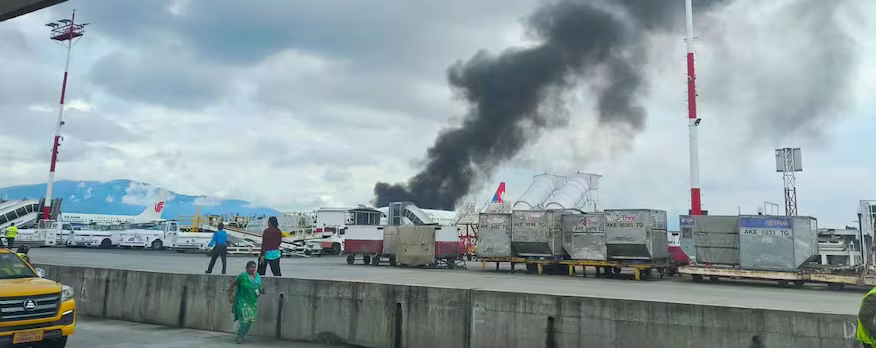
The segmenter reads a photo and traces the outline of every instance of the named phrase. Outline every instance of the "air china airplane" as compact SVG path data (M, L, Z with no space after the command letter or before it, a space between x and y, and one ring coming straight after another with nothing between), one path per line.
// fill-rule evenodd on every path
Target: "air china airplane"
M153 206L149 206L140 215L108 215L94 214L72 213L61 213L61 218L62 222L77 224L102 223L144 223L164 220L160 216L165 206L165 201L159 201Z
M427 209L420 209L429 216L432 220L440 225L445 226L453 225L457 218L458 212L454 211ZM498 187L490 203L498 203L500 204L504 202L505 186L505 182L501 182ZM382 207L377 209L385 214L388 214L388 207Z

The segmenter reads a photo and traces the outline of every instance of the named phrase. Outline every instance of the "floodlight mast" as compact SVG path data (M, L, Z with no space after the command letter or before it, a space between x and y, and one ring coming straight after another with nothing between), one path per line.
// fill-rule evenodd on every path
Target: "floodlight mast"
M75 11L74 9L70 19L62 19L55 22L46 24L51 30L51 39L59 43L66 48L67 52L59 105L58 115L52 149L49 177L47 184L47 188L45 202L43 209L43 219L48 220L51 218L52 205L52 192L55 174L59 144L61 137L61 129L64 124L63 118L64 106L72 48L84 34L84 27L89 23L79 24L75 24ZM59 229L62 224L58 224Z

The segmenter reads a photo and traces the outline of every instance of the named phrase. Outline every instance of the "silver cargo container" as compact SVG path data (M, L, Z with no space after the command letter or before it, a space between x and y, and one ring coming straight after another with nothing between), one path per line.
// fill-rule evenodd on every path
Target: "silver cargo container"
M563 256L565 255L562 245L562 234L559 219L565 212L561 210L538 211L522 210L512 211L512 246L514 251L517 256Z
M398 248L398 234L399 226L384 226L384 234L383 247L382 254L387 255L396 255Z
M755 216L739 216L739 238L740 266L744 269L756 270L795 271L801 268L818 255L817 234L817 220L811 217L795 216L771 216L755 215Z
M700 216L681 216L682 237L692 234L693 243L695 250L696 263L705 263L735 265L739 265L739 237L738 216L698 215Z
M512 217L510 213L482 213L479 215L478 234L478 242L477 255L480 257L509 257L513 256L511 247L512 239Z
M693 219L689 216L680 216L680 222L679 245L684 253L689 257L691 262L696 262L696 255L693 234L693 228L694 223Z
M418 266L423 265L429 265L435 263L435 237L436 225L423 226L411 225L398 226L398 240L396 256L397 262L404 265Z
M562 227L562 231L564 238L564 248L571 258L577 260L607 260L605 225L605 213L585 213L583 214L566 214L561 217Z
M618 209L616 210L605 210L606 220L606 239L608 259L648 260L661 261L668 259L668 241L666 211L645 209Z

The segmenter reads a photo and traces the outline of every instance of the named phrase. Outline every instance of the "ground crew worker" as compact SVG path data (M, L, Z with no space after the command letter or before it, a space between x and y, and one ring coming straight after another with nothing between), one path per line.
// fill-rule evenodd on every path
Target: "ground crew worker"
M866 348L872 348L876 334L876 294L876 286L865 295L858 314L857 341L862 343L862 346Z
M208 268L204 273L208 274L212 273L213 268L217 259L221 257L222 265L222 275L226 274L226 258L228 250L227 247L228 237L227 233L224 229L224 224L219 222L217 230L213 235L211 240L208 245L209 247L213 247L211 254L211 259Z
M18 229L15 225L14 223L11 223L9 227L6 228L6 234L5 232L6 240L6 247L11 250L13 247L15 238L17 237L18 233Z

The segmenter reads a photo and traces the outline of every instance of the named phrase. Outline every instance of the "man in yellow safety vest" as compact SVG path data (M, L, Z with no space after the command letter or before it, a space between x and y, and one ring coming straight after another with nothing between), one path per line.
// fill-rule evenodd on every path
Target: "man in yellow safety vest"
M857 337L857 341L862 343L862 346L866 348L873 348L874 337L876 337L876 294L876 286L867 293L862 301L858 316Z
M6 247L10 249L10 251L13 247L14 241L18 234L18 229L15 225L14 223L11 223L9 227L6 228L6 234L5 232L6 242Z

